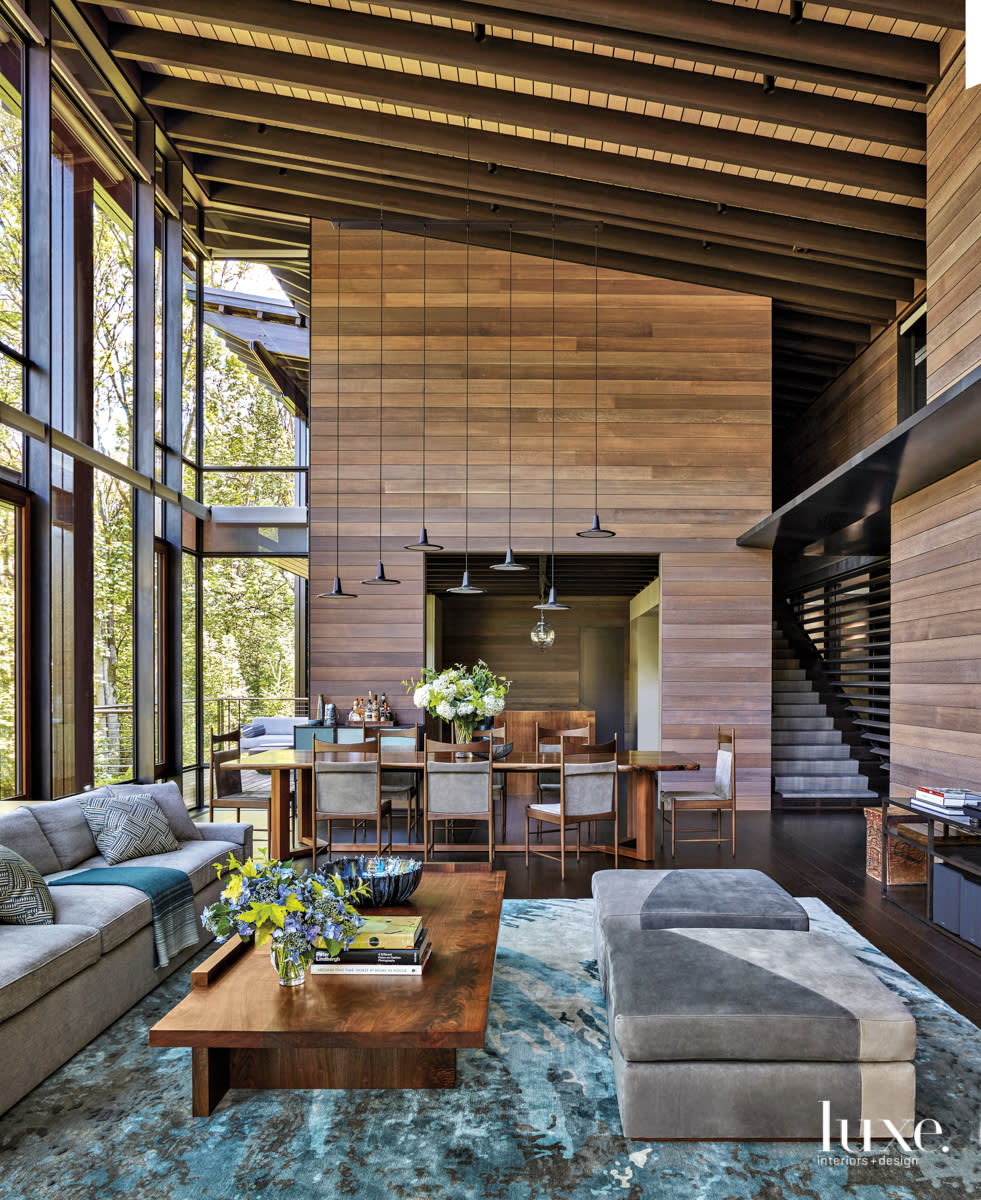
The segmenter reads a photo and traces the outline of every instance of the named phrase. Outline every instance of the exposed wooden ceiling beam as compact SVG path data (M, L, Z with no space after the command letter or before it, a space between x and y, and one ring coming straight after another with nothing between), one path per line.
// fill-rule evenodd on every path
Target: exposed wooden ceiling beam
M543 16L618 29L753 52L765 45L768 53L794 61L836 66L844 69L931 84L938 79L939 59L935 43L835 25L829 22L806 22L794 25L785 15L714 3L710 0L659 0L655 5L646 0L606 0L599 6L592 0L520 0L521 10ZM512 11L510 4L483 0L477 6L492 20L492 14ZM421 0L411 6L418 11L434 11L440 6Z
M182 114L167 121L168 134L187 151L211 146L213 152L243 154L249 159L268 163L276 161L333 174L339 173L335 163L364 169L360 177L379 182L382 170L405 185L440 194L462 195L468 189L489 202L507 199L549 208L558 194L562 212L578 211L587 220L615 220L657 232L670 232L700 240L705 238L748 247L757 242L762 249L789 254L806 250L855 263L897 266L901 272L925 271L925 248L919 240L899 239L827 224L716 206L705 202L577 180L556 181L556 176L499 168L490 176L481 163L469 171L465 162L452 158L378 146L363 142L296 131L286 141L259 131L254 123L218 119L197 114Z
M873 14L953 29L965 29L965 0L835 0L834 7L865 14Z
M825 337L865 345L871 340L871 331L869 325L813 315L775 305L773 311L773 325L775 331L788 331L821 338Z
M848 364L855 358L861 347L856 343L827 338L801 336L774 329L774 344L778 343L781 350L818 359L824 359L841 364Z
M115 24L109 28L112 53L124 58L209 71L262 82L279 83L381 103L406 104L421 109L579 137L717 161L918 197L925 196L925 169L918 164L715 128L504 91L393 71L359 67L302 56ZM380 133L387 118L380 114L377 122Z
M126 9L205 22L270 35L300 39L357 50L455 66L469 70L686 107L913 148L926 149L925 115L918 112L785 89L765 93L759 84L502 38L486 38L478 43L466 32L285 0L239 0L231 7L226 0L127 0Z
M463 222L494 220L504 225L512 221L519 226L531 220L544 229L549 225L549 214L520 207L493 209L484 203L406 190L379 184L356 183L305 171L242 162L224 157L197 157L193 165L197 178L279 191L286 190L293 195L357 204L387 214L424 214L433 219ZM599 245L627 252L636 247L655 257L701 264L745 274L764 274L770 278L809 283L823 288L897 300L912 298L912 280L862 268L840 267L810 260L803 256L789 257L666 235L656 235L605 223L598 233ZM564 233L566 241L592 242L594 234L589 222L583 222L580 236Z
M881 203L811 188L759 181L752 178L561 145L550 145L546 152L539 141L402 117L387 117L381 129L377 115L341 105L315 104L293 98L147 73L143 86L144 100L154 106L254 121L258 126L330 134L365 142L426 151L467 161L482 162L678 196L873 231L922 241L925 235L924 211L907 205Z
M858 320L886 321L895 314L895 301L802 282L799 277L787 281L759 271L759 256L747 255L756 270L749 273L727 269L719 259L696 264L643 252L638 235L631 233L625 240L627 251L606 247L600 239L599 256L601 266L736 291L769 296L787 305L796 305L833 316L839 313ZM214 201L259 212L272 211L292 212L332 221L373 221L379 216L377 207L281 192L251 186L255 181L253 171L247 184L215 184L211 191ZM556 257L565 261L593 264L593 239L591 230L584 233L583 242L572 241L564 231L556 241ZM548 258L551 253L551 236L537 236L523 232L510 235L514 251ZM509 245L507 234L476 227L477 216L472 212L471 242L503 250ZM466 236L462 222L454 228L440 228L440 240L463 243ZM415 218L420 236L425 222L433 217L424 201L416 214L404 213L404 220Z

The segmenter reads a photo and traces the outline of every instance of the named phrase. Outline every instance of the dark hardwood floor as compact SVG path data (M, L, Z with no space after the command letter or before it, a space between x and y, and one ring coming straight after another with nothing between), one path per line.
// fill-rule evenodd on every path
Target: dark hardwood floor
M734 861L727 847L708 843L678 845L675 861L661 851L653 864L620 858L621 869L679 866L691 868L737 867L763 870L795 896L819 898L882 951L972 1021L981 1025L981 955L893 902L882 900L879 883L865 874L865 825L863 812L822 812L808 813L740 812L737 824L737 852ZM499 855L497 866L507 868L506 897L589 897L592 872L612 866L611 856L595 853L585 854L577 865L574 853L567 858L566 881L560 881L558 864L535 856L526 870L522 855ZM516 812L512 829L519 830L521 818ZM917 889L907 889L915 903Z

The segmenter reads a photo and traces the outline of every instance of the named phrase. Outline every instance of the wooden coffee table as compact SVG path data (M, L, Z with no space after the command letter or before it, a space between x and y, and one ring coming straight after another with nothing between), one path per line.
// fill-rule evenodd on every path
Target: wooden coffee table
M504 872L432 872L427 868L409 904L372 912L421 915L433 942L432 958L421 976L309 975L302 987L280 987L267 949L230 941L192 972L192 992L149 1031L151 1046L192 1046L192 1106L194 1116L208 1116L229 1088L446 1088L456 1083L456 1049L483 1047L505 876Z

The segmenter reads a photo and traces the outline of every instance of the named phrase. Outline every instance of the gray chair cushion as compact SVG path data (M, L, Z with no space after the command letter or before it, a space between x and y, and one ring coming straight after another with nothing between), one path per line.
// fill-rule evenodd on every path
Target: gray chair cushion
M7 846L29 862L43 875L58 871L61 867L56 854L33 813L27 808L22 806L6 813L0 814L0 843Z
M184 871L189 877L195 894L217 878L216 863L226 867L229 852L234 853L241 861L243 846L231 841L203 839L183 843L178 850L165 855L146 856L128 860L126 866L161 866ZM77 866L79 870L110 866L102 856L96 855ZM64 873L59 877L66 878Z
M100 956L100 940L98 931L91 927L56 924L36 927L16 926L0 926L0 1020L4 1020L26 1008L60 984L97 961ZM64 1018L70 1021L70 1013Z
M429 817L460 817L468 815L481 815L486 817L490 809L491 801L488 789L488 776L490 772L490 763L486 759L482 761L456 761L452 762L430 761L426 764Z
M104 788L90 792L29 806L57 857L60 869L70 869L96 853L96 846L92 833L79 805L80 799L106 793Z
M108 953L152 921L152 905L145 893L133 888L116 885L96 886L80 885L75 887L59 886L51 889L57 924L95 927L100 936L102 954Z
M0 844L0 924L35 926L52 924L54 919L54 908L48 887L35 867L13 850Z
M115 797L108 794L104 796L83 797L79 804L91 828L98 850L111 866L137 858L165 853L179 849L179 845L165 815L153 799L146 795Z
M900 1000L840 943L821 933L777 930L703 929L615 930L608 939L611 1033L624 1060L638 1062L689 1061L767 1061L878 1062L911 1060L915 1051L915 1022Z
M168 781L162 783L109 785L108 790L113 796L150 795L165 814L175 836L180 841L202 838L200 831L191 819L177 782Z

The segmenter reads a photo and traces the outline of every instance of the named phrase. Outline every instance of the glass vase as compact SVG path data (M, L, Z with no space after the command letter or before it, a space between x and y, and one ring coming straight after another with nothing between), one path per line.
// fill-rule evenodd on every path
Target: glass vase
M476 721L471 722L457 719L453 721L454 731L454 739L457 744L466 744L472 741L473 733L476 726Z
M270 948L270 956L272 964L277 972L280 986L291 987L300 985L305 982L307 970L307 963L302 959L298 962L292 961L289 956L289 952L274 944Z

